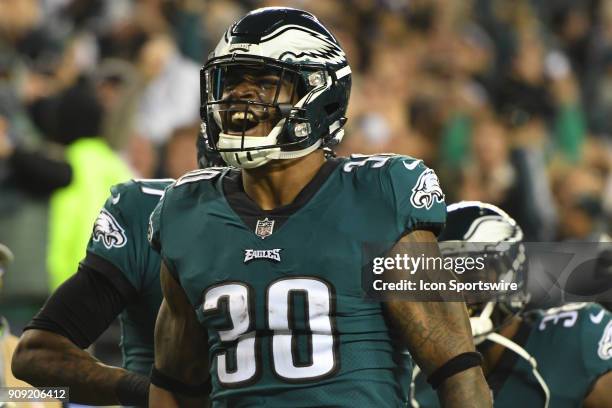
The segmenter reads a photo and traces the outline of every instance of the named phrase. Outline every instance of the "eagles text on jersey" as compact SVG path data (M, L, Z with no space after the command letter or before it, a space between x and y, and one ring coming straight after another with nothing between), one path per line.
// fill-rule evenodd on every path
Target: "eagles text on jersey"
M361 252L363 243L376 242L389 249L405 234L416 229L441 230L446 216L444 198L435 174L421 162L409 157L393 155L355 156L349 158L329 159L291 205L264 212L241 189L240 171L232 168L194 171L186 175L169 188L151 218L151 242L160 252L169 269L184 289L209 337L213 406L319 407L324 406L353 406L357 400L360 406L397 407L406 403L410 381L410 360L395 343L383 316L381 304L364 300L361 285L362 268L368 261Z

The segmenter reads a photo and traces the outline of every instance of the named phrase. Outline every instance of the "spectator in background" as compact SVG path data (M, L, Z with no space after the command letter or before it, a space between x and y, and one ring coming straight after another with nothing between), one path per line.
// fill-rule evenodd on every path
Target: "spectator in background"
M86 246L92 224L107 196L111 186L130 178L131 174L126 165L99 135L102 119L102 109L90 81L82 79L74 86L68 89L58 97L56 114L57 124L55 139L65 146L65 160L70 166L72 175L69 185L53 193L50 204L49 235L47 262L51 289L54 289L76 270Z
M164 167L163 172L165 176L176 179L183 175L187 172L198 168L197 161L197 150L195 141L201 125L198 123L192 125L176 129L169 140L165 147Z
M130 167L133 172L135 177L140 178L154 178L158 175L160 155L160 148L156 147L150 139L138 133L134 133L129 136L125 150L127 160Z
M101 61L94 74L94 81L97 94L104 112L104 116L101 134L114 149L121 150L126 146L134 128L134 117L140 97L140 92L136 69L129 61L119 59L109 58Z
M110 58L102 61L95 74L96 91L104 111L104 119L102 127L102 135L112 148L125 153L126 159L135 176L139 178L153 178L157 173L159 162L158 149L151 139L137 132L135 128L135 117L142 91L142 85L138 79L138 74L134 66L128 61Z
M466 161L462 168L462 181L459 193L459 200L470 200L488 202L501 207L509 201L510 192L517 182L516 170L510 160L510 148L506 131L502 124L493 117L481 119L474 128L471 139L471 160Z
M6 158L11 152L16 151L15 158L26 156L29 150L41 145L42 139L32 124L29 106L34 99L54 93L63 83L55 73L61 62L61 48L43 28L44 18L39 2L34 0L0 2L0 115L4 118L0 138L0 155ZM47 173L40 174L40 189L29 189L35 183L33 175L22 171L18 166L24 160L7 160L0 157L0 240L10 245L17 256L14 266L21 273L9 275L5 282L8 293L2 298L8 303L16 298L25 300L18 306L12 303L6 313L13 318L22 310L20 306L36 311L48 293L45 269L47 226L47 215L48 175L57 174L51 170ZM46 148L37 163L54 165L47 160L54 160L52 152ZM65 183L61 176L61 166L56 166L60 175L58 186ZM14 321L19 328L20 322Z
M14 146L9 137L9 121L0 115L0 160L5 160L9 166L10 176L14 185L34 195L43 196L47 196L57 189L68 186L71 180L72 174L72 170L69 164L53 152L37 151L32 151L19 145Z
M588 70L587 64L589 63L594 31L592 30L593 22L593 16L596 11L594 6L597 1L589 0L566 0L562 1L549 2L547 6L550 10L550 25L551 31L555 36L563 53L567 56L571 64L572 71L575 72L581 83L585 83L585 77Z
M559 215L559 234L557 238L561 240L579 240L595 242L599 242L601 237L606 234L607 230L601 200L604 188L603 181L596 173L587 167L580 166L568 168L557 172L554 182L554 189Z
M612 135L612 48L601 57L601 62L599 66L599 74L596 87L592 91L592 99L588 102L591 108L590 115L591 124L595 132Z
M199 88L199 66L181 56L170 38L164 35L157 35L150 39L141 49L138 61L139 74L146 85L140 99L136 120L137 131L144 136L149 138L155 145L160 145L168 140L174 130L180 127L188 125L199 120L200 97Z

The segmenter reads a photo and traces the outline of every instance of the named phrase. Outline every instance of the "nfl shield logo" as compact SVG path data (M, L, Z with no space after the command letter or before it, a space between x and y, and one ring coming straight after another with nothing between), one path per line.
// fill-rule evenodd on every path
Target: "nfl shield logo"
M261 238L263 239L272 234L273 232L274 225L275 221L273 220L269 220L267 217L263 220L258 220L256 225L255 234Z

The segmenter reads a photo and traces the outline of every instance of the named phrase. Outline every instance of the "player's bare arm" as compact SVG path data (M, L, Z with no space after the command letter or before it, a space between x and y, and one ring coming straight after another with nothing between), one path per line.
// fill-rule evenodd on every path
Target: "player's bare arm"
M198 397L198 389L203 388L209 377L208 369L207 340L206 334L198 322L194 311L184 291L162 262L160 278L164 298L157 319L155 331L155 370L163 376L167 384L162 385L157 381L153 380L151 385L149 403L150 408L193 407L203 407L208 405L207 390L203 390ZM187 389L187 394L180 392L179 388Z
M583 405L584 408L603 408L612 406L612 372L608 372L597 380L592 390L585 399Z
M463 353L475 351L466 306L461 302L411 302L395 300L389 300L386 304L386 309L393 325L403 338L417 364L429 375L433 373L451 359ZM438 389L438 396L443 407L490 407L492 403L489 390L480 365L457 373L444 380ZM411 243L436 243L435 235L428 231L414 231L401 239L398 245L406 246ZM423 255L433 257L440 256L435 245L431 245L431 253ZM397 245L392 252L400 251Z
M54 292L37 315L29 324L21 338L12 360L12 369L16 377L35 386L66 386L70 388L70 396L71 402L94 405L147 405L149 382L147 376L116 367L105 365L84 350L103 333L125 307L127 295L111 283L103 273L81 264L77 272Z
M131 383L148 383L147 379L141 375L130 372L122 368L109 366L102 363L90 354L78 347L68 339L60 335L48 331L32 329L25 332L20 341L13 357L12 366L13 373L19 378L37 387L52 386L70 386L70 397L72 402L94 405L116 405L121 403L121 399L118 395L120 389Z

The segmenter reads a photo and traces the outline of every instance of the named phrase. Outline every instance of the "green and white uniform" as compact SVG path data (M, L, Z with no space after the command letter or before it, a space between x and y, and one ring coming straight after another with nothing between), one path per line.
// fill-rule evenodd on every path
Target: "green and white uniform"
M148 376L153 362L153 346L155 321L162 297L159 278L160 256L152 250L147 241L147 232L150 215L162 196L165 188L174 180L134 180L113 186L111 190L111 194L97 218L87 248L88 253L95 255L86 257L86 262L95 262L96 256L104 259L117 268L127 280L115 281L116 286L128 282L134 295L120 315L122 331L121 345L124 367L129 370ZM104 268L95 265L90 265L99 270Z
M353 407L397 407L406 405L410 380L410 358L401 352L384 319L381 303L364 300L361 282L362 269L370 260L363 257L362 246L367 243L383 244L388 249L404 235L416 229L440 230L445 220L444 198L434 173L417 160L405 156L379 155L328 160L314 178L288 206L264 212L243 192L240 170L225 168L207 169L188 173L171 186L153 214L150 240L186 293L208 335L211 366L213 407Z
M536 313L533 319L525 318L517 333L512 340L521 346L536 360L538 369L550 390L551 398L549 406L553 408L581 407L583 401L598 378L612 369L612 315L599 305L592 304L573 304ZM545 402L543 390L532 373L531 365L512 351L506 349L494 371L486 378L494 394L494 407L543 407ZM435 393L425 381L424 375L418 374L416 382L416 399L421 407L438 407L438 401Z

